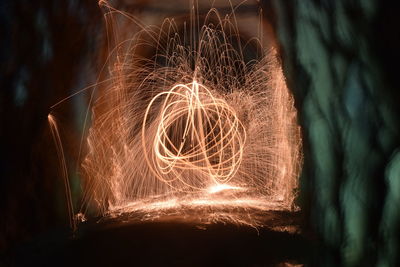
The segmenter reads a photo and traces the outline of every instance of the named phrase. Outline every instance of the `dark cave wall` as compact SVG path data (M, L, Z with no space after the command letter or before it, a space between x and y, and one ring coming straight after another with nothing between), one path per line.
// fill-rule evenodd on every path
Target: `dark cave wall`
M394 266L398 263L400 227L400 111L397 75L393 67L399 60L399 32L396 27L397 17L390 4L378 1L290 1L275 0L271 3L265 3L273 12L277 34L281 47L284 69L289 85L295 96L303 132L305 160L302 178L302 204L310 219L310 226L318 233L329 252L318 264L342 264L348 266Z
M68 1L60 0L20 1L0 0L0 7L0 129L0 259L3 251L28 240L50 229L67 227L68 222L63 183L55 148L49 129L47 116L51 110L51 106L63 98L93 83L97 72L94 52L101 29L102 14L97 4L92 1ZM80 138L79 119L86 100L79 96L71 102L60 106L52 112L60 119L62 141L71 149L66 151L69 158L76 157L78 148L73 143ZM73 188L80 187L76 183ZM73 165L70 170L75 170Z
M302 187L299 199L310 231L315 232L323 248L313 264L319 266L396 266L399 260L400 211L400 101L395 64L399 62L399 36L396 10L388 1L304 0L263 0L266 19L273 18L276 32L280 45L285 74L290 88L295 96L303 132L305 160L301 179ZM0 113L1 117L0 136L0 176L1 214L0 251L56 227L65 226L67 221L62 182L59 178L58 162L48 128L47 117L51 106L63 97L93 83L98 72L95 54L103 18L96 1L49 0L31 1L0 0L0 89ZM87 99L78 97L71 105L61 107L56 111L64 120L64 142L71 143L79 137L80 129L73 131L79 125ZM76 148L69 152L71 157L76 156Z

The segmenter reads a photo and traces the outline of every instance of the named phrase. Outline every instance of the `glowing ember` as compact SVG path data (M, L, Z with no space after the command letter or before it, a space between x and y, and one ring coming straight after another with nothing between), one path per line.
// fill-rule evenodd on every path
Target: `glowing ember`
M242 43L234 14L221 18L216 10L212 8L200 26L192 11L189 31L184 23L182 32L174 21L167 19L160 28L147 27L129 37L127 24L122 30L112 24L118 15L136 25L141 25L134 17L115 9L102 0L102 3L110 12L106 14L107 21L122 34L113 37L117 45L109 57L107 77L99 85L95 100L92 104L93 116L87 140L88 152L83 163L83 170L87 178L84 185L83 204L79 214L85 214L88 208L112 216L128 213L146 214L140 219L156 219L172 213L184 218L197 216L208 222L222 220L236 223L257 224L252 211L281 210L293 210L301 161L299 129L292 97L288 91L275 51L263 49L263 41L253 37L252 44L260 54L250 61L244 61L244 55L250 45ZM140 51L155 51L152 57L143 57Z
M226 190L243 190L243 188L229 185L225 184L217 184L219 185L212 186L208 188L208 192L211 194L217 193Z

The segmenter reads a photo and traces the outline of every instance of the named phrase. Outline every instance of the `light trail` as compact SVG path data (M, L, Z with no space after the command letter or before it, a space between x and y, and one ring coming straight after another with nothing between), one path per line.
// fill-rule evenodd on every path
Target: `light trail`
M201 189L208 184L218 185L229 182L236 173L241 163L246 136L244 127L236 115L235 110L228 105L224 100L215 98L207 88L194 80L191 84L180 84L173 86L171 90L157 94L150 102L146 110L142 130L142 144L147 163L154 175L163 182L179 190L188 187L196 189ZM154 135L146 130L153 127L147 125L148 117L151 109L158 98L163 98L158 118L153 121L156 123ZM148 146L151 151L146 151ZM149 140L152 144L148 145Z
M248 43L242 43L233 7L231 15L221 18L216 9L211 9L201 23L194 7L191 12L189 30L172 19L166 19L160 27L151 26L145 27L135 17L113 7L106 1L100 2L108 11L105 15L107 24L115 35L108 38L116 42L108 58L106 70L97 86L96 97L91 96L92 121L87 138L87 152L81 168L85 178L83 183L82 208L77 211L81 218L89 211L98 215L115 216L125 213L141 213L146 220L156 219L169 214L176 214L183 218L197 216L207 223L221 220L239 224L258 225L257 220L250 211L263 211L273 210L290 211L298 209L294 204L302 159L300 129L297 123L297 115L292 96L287 88L275 49L265 49L263 41L255 37ZM244 57L251 44L259 53L247 62ZM117 28L117 15L127 21L122 28ZM144 57L142 51L153 51L155 55ZM129 25L134 29L131 34Z

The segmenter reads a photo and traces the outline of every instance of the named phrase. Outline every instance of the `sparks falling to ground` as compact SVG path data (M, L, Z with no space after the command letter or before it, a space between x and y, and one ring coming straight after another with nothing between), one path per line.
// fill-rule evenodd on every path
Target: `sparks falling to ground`
M102 215L115 217L124 214L140 215L139 220L155 220L172 214L182 218L194 217L205 223L221 221L257 225L257 218L253 214L270 210L290 211L296 209L294 202L298 185L298 177L301 161L300 134L292 97L287 88L275 49L266 49L261 38L250 38L248 42L244 42L238 27L234 11L222 18L216 9L212 9L203 17L198 15L194 5L188 22L179 23L172 19L166 19L160 27L152 26L145 27L133 16L115 8L105 1L100 2L107 11L105 15L107 25L114 29L111 38L115 45L109 56L106 71L101 74L103 81L99 82L92 94L92 121L87 138L87 152L82 165L85 178L80 216L90 210ZM245 58L245 54L256 54L251 60ZM152 51L150 56L144 56L143 51Z

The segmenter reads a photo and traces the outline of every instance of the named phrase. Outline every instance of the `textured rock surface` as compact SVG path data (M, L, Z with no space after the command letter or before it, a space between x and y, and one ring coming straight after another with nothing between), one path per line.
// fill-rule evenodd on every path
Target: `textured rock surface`
M399 43L399 33L393 23L398 19L388 4L377 1L273 1L272 8L275 12L276 31L281 45L285 71L290 87L295 94L303 128L305 152L305 165L302 179L304 203L310 214L310 221L330 250L337 260L331 261L327 258L322 263L341 264L349 266L394 266L398 260L399 242L400 203L398 196L400 192L399 151L399 102L398 83L393 66L399 62L399 49L394 49Z

